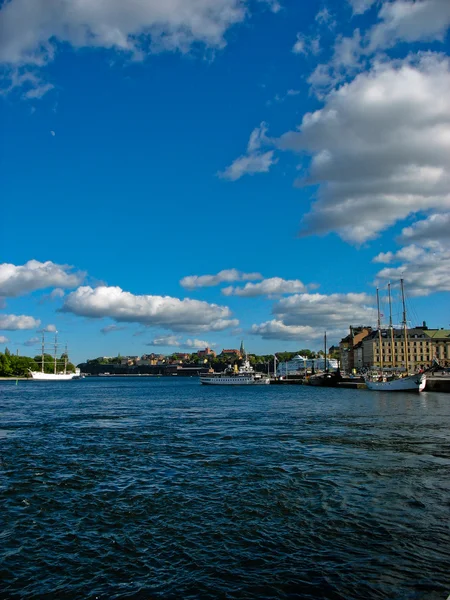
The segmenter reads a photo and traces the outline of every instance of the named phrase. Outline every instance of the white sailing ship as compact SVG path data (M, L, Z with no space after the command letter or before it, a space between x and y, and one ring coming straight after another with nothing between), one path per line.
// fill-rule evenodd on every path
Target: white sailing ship
M405 369L404 373L394 370L387 371L383 369L383 360L380 309L379 300L379 293L377 288L378 333L379 337L379 345L380 367L378 372L370 373L365 376L365 382L368 390L393 392L398 391L415 391L420 392L424 390L426 386L426 375L423 373L409 373L408 350L408 336L406 310L403 279L400 282L401 286L403 313L403 320L402 322L404 334L403 339L404 345L405 365ZM389 327L391 338L391 351L394 353L392 315L390 285L388 285L389 295L389 309L390 313L389 322Z
M57 339L57 332L55 332L55 340L52 346L54 353L52 361L54 373L45 373L45 337L44 333L42 334L41 371L34 371L30 370L30 375L33 380L48 381L65 381L75 379L79 379L81 375L79 368L75 368L75 372L67 372L67 365L68 359L67 350L67 346L65 347L64 359L57 359L57 353L59 345ZM63 361L63 365L59 364Z
M228 370L221 373L210 373L200 375L200 383L207 385L262 385L270 383L270 377L260 373L255 372L246 355L246 359L237 371Z

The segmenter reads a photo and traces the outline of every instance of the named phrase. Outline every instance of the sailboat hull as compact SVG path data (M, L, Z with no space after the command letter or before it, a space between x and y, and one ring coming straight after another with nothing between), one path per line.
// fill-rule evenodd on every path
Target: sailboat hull
M51 374L33 371L29 371L33 380L50 381L65 381L80 377L80 373L55 374Z
M373 381L369 379L366 379L366 384L368 389L374 391L386 391L391 392L400 391L398 392L407 391L412 391L419 392L424 390L426 383L426 376L422 374L416 374L418 375L413 375L388 381Z

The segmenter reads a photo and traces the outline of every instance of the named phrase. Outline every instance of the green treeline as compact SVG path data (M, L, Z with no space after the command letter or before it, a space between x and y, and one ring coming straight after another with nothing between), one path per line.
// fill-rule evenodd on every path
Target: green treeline
M24 377L28 376L30 370L41 370L42 356L38 355L33 358L25 356L14 355L6 348L4 353L0 353L0 377ZM64 371L64 364L67 357L67 372L75 372L75 366L69 362L67 355L63 354L57 360L57 372ZM44 354L44 371L47 373L54 373L54 357L48 354Z

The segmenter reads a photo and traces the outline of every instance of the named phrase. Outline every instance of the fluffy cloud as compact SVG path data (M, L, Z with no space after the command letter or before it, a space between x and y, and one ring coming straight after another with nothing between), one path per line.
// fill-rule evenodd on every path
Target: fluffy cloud
M40 343L41 341L42 340L38 337L33 337L24 342L24 344L25 346L30 347L34 346Z
M0 264L0 295L14 297L23 295L36 290L52 287L65 288L73 288L81 284L84 279L86 274L83 272L72 272L73 268L67 265L59 265L50 261L42 262L31 260L25 264L20 266L6 263Z
M8 343L9 341L10 340L6 337L2 335L0 335L0 343Z
M0 330L26 330L35 329L40 326L41 321L30 316L22 315L4 314L0 314Z
M299 280L287 280L277 277L272 277L255 284L249 282L242 288L230 286L222 289L222 293L227 296L254 297L264 295L276 295L289 294L306 291L306 286Z
M230 308L187 298L182 300L168 296L136 295L124 291L119 287L100 286L96 288L84 286L69 294L66 298L61 311L70 312L80 316L95 318L109 317L118 322L132 322L150 326L158 326L175 331L219 331L238 324L237 320L229 318L231 314Z
M55 325L53 324L48 324L48 325L40 330L42 332L50 332L57 333L57 329Z
M160 336L154 339L146 345L151 346L161 346L178 347L181 345L179 337L171 335L169 336Z
M156 338L146 345L151 346L160 346L179 347L183 347L193 349L202 349L208 347L212 347L210 343L206 341L197 339L188 339L183 341L177 336L170 336L160 336Z
M421 296L426 296L436 292L443 292L450 291L450 213L436 213L403 229L399 241L407 244L396 252L381 253L374 258L373 262L393 264L393 266L384 268L377 273L376 280L377 285L383 285L390 280L395 281L403 277L408 295Z
M366 52L372 53L378 50L392 47L399 41L409 42L443 40L446 31L450 25L450 3L446 0L395 0L391 2L383 2L378 15L380 22L368 31L367 40L368 47Z
M113 48L131 53L137 58L142 57L146 45L150 40L153 51L174 50L185 52L197 41L213 47L222 47L225 43L223 35L229 27L245 18L245 5L237 0L167 0L163 2L153 0L125 3L121 0L91 0L87 2L80 0L73 0L69 3L62 0L10 0L0 10L0 28L1 34L0 61L15 64L29 64L44 63L54 58L56 48L55 41L70 43L74 48L89 47Z
M279 148L312 154L309 177L301 181L300 185L319 184L318 198L303 221L303 234L336 232L347 241L359 243L375 238L379 232L413 213L450 207L450 72L448 59L438 55L422 54L416 61L408 60L378 64L371 71L358 75L354 80L329 94L322 109L305 115L298 131L286 133L278 142Z
M220 177L233 181L235 181L246 174L253 174L257 173L268 172L271 166L278 161L274 158L274 151L270 150L265 152L260 151L262 147L270 142L266 135L267 131L267 127L266 123L262 122L259 127L255 128L251 134L248 144L246 154L235 159L232 164L219 174Z
M217 286L222 283L229 283L239 281L245 281L262 279L262 275L258 273L247 273L241 272L235 269L228 269L221 271L215 275L208 275L198 276L196 275L184 277L180 282L183 287L191 290L196 288Z
M282 321L274 319L258 325L256 324L252 325L250 332L252 334L261 336L263 339L272 340L281 340L301 342L303 340L314 340L323 337L324 333L323 329L315 328L310 326L292 325L285 325Z
M427 219L417 222L411 226L403 229L400 241L407 242L414 242L423 243L427 245L432 245L437 242L446 244L450 244L450 213L438 214L431 214Z
M285 325L304 326L332 330L346 328L350 325L369 324L376 322L376 312L373 306L375 299L363 293L334 294L326 295L315 293L317 294L298 294L284 298L274 305L273 312Z
M381 270L377 275L377 283L404 278L409 295L420 296L425 296L437 292L450 291L450 249L443 249L434 251L423 248L418 256L417 254L414 259L402 263L396 267L388 267ZM393 261L397 261L397 256L393 256Z
M380 52L389 50L401 42L407 43L418 42L444 41L445 34L450 26L450 3L446 0L393 0L379 3L378 22L362 33L358 28L354 30L351 37L337 36L334 46L332 58L327 64L319 64L308 80L316 93L320 98L325 90L329 90L338 83L346 80L358 71L366 69L369 61L374 59ZM362 13L374 2L370 0L352 0L356 13Z
M197 42L208 48L221 48L225 46L224 34L233 25L243 21L248 14L252 0L139 0L134 2L91 0L16 0L10 0L3 3L0 12L0 61L9 71L7 84L10 88L26 85L25 97L40 98L54 86L41 80L38 70L54 60L60 44L66 43L75 48L87 47L112 49L140 61L150 53L169 51L188 52ZM274 12L278 12L280 5L276 0L257 0L264 3Z

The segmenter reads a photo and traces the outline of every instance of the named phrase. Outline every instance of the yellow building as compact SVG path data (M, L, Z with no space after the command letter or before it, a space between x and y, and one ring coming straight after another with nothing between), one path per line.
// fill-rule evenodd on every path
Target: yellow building
M389 329L381 330L381 354L380 350L380 336L378 330L373 332L362 341L363 351L363 363L366 367L407 368L411 370L430 367L436 358L442 366L450 363L450 330L438 329L429 329L425 326L407 330L407 339L406 343L403 329L394 329L392 335Z

